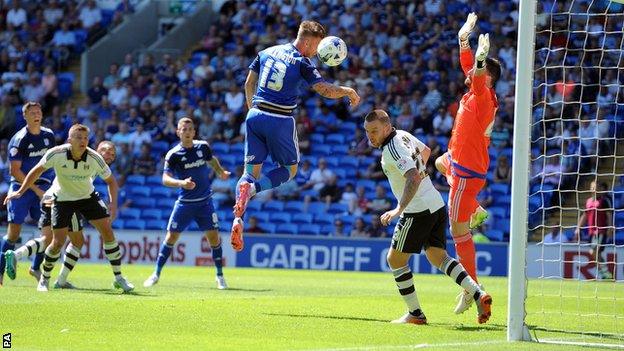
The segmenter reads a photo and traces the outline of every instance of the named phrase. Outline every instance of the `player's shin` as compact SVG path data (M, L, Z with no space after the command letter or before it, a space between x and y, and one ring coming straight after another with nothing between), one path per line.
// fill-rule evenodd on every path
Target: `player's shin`
M392 270L393 275L398 289L405 302L408 307L409 312L414 316L418 316L422 314L421 308L418 299L415 289L413 281L413 276L410 268L406 264L406 266L395 269Z
M438 268L452 279L472 296L477 301L483 292L480 287L469 275L462 265L457 261L449 256L447 256L442 262Z
M56 262L60 256L61 253L60 250L56 251L51 244L46 248L45 252L44 259L42 266L42 279L50 280L51 272L54 267Z
M116 279L121 277L121 252L118 243L115 239L114 241L104 243L103 246L105 254L110 263L112 269Z
M463 235L459 236L453 238L457 255L459 261L473 280L477 281L476 266L476 252L475 247L472 236L469 232L468 232Z
M223 274L222 267L223 269L222 250L223 252L221 242L220 240L219 243L217 246L211 246L212 254L213 259L216 270L216 275L218 276L222 276Z
M62 267L60 272L58 278L57 282L62 285L67 282L67 278L68 276L75 266L80 257L80 253L79 249L74 246L70 243L65 250L65 254Z
M0 255L0 276L4 274L5 268L5 260L4 253L8 250L14 250L15 248L15 242L6 239L2 241L2 245Z
M170 256L173 249L173 245L168 244L166 241L163 241L159 253L156 264L155 275L160 276L162 270L169 257Z

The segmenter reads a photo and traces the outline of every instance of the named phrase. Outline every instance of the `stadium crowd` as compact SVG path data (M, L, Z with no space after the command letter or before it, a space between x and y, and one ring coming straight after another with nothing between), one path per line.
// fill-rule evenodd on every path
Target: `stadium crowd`
M126 0L104 18L93 0L77 8L75 1L48 1L48 5L15 2L0 12L0 77L2 81L0 115L0 165L7 180L7 137L20 126L19 105L26 100L41 101L45 107L45 125L54 130L58 144L66 139L68 128L78 121L92 128L91 146L106 138L112 140L120 150L114 169L123 186L120 218L116 224L118 228L161 229L165 216L155 209L171 210L174 192L159 186L164 153L176 140L176 120L185 115L195 118L199 138L210 142L215 154L234 175L227 181L215 179L213 184L214 198L222 224L230 223L236 178L242 173L245 107L243 86L249 65L260 49L292 40L302 19L315 19L324 25L330 34L343 38L349 47L349 58L337 69L317 64L326 79L356 88L363 102L353 110L345 102L324 99L310 91L300 102L296 118L302 161L297 178L274 191L255 198L248 208L253 230L265 232L367 236L389 236L376 215L394 205L378 160L380 152L370 147L361 128L362 117L374 107L389 111L396 127L413 133L432 148L428 169L438 190L449 191L444 177L435 170L432 162L445 151L461 97L465 90L464 77L459 64L457 33L467 12L475 11L488 21L478 21L479 32L490 33L493 54L502 62L503 74L496 87L500 107L491 133L491 162L488 187L481 193L482 204L491 210L490 228L482 231L492 240L505 240L509 215L515 66L518 11L517 1L446 1L428 0L421 3L381 1L282 1L260 2L226 1L214 23L188 59L166 55L158 62L149 53L139 58L129 52L122 62L111 64L108 75L94 78L88 92L76 106L58 94L57 71L63 68L69 56L80 51L133 8ZM577 119L566 125L548 125L548 142L591 163L580 155L597 155L592 146L572 138ZM547 77L554 82L538 100L585 99L576 84L566 91L564 77ZM561 105L537 104L533 127L542 129L542 121L563 114ZM599 122L611 118L610 113L601 113L579 132L584 135L607 135ZM573 119L586 105L567 105ZM547 26L558 18L538 17L538 25ZM538 179L544 169L534 169L535 184L545 183ZM602 78L608 82L618 79L611 73ZM596 94L614 94L612 88ZM579 166L573 162L564 166L571 169ZM545 42L545 48L553 48L553 42ZM600 100L609 105L608 95Z

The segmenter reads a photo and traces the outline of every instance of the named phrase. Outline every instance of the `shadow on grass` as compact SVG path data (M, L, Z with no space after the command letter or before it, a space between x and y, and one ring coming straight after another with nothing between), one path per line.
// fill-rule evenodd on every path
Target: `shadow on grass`
M269 292L274 291L271 289L256 289L238 288L233 288L229 287L224 291L234 291L253 292ZM217 288L213 287L209 289L212 290L218 290Z
M155 295L151 293L140 292L134 291L128 292L124 292L116 289L98 288L76 288L71 290L80 292L91 293L98 293L108 295L119 295L149 297L155 297ZM64 290L69 290L68 288Z
M549 333L556 333L568 335L585 336L585 337L589 336L597 338L601 338L609 340L614 340L622 343L624 337L622 334L618 334L602 332L580 331L569 330L565 330L553 328L549 328L533 326L528 325L529 330L533 332L535 339L540 340L536 332L539 331Z
M265 315L274 316L300 318L318 318L322 319L345 320L361 321L372 322L389 323L389 320L385 319L380 319L360 317L344 316L317 315L303 314L290 314L270 313L265 313ZM428 323L429 326L449 328L456 330L467 331L485 330L498 331L502 331L506 330L506 325L492 324L477 325L471 326L462 324L446 323Z

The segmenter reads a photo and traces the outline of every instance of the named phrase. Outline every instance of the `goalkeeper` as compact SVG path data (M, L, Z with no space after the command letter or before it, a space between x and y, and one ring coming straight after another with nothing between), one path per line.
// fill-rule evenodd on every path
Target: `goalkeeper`
M448 207L452 234L458 258L472 278L477 282L476 269L475 246L470 232L471 216L475 217L473 222L483 222L487 217L487 212L478 206L477 195L485 183L489 162L488 146L498 104L494 87L501 74L501 67L499 61L488 57L489 45L489 34L479 36L477 51L474 58L469 43L469 37L476 23L477 17L475 13L470 13L466 22L459 31L460 59L462 70L466 76L465 83L470 90L463 95L455 120L447 152L436 160L436 168L445 175L450 187L450 191ZM458 303L455 309L456 314L465 312L474 301L473 297L464 290L458 297Z

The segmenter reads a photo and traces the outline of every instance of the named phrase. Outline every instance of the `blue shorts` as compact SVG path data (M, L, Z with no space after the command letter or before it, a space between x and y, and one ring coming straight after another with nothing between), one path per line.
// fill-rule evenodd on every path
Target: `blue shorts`
M7 207L8 217L7 219L9 223L19 224L23 224L27 215L30 213L30 216L33 220L38 221L41 213L41 208L40 199L33 190L28 190L19 198L10 200ZM20 184L12 182L10 185L9 193L15 192L20 189ZM44 183L40 184L35 185L44 191L45 191L50 187L50 183Z
M299 151L295 119L291 116L282 115L261 111L257 108L253 108L247 112L246 127L245 163L255 165L263 164L269 154L273 161L283 166L289 166L298 164L299 160Z
M199 230L203 231L214 230L218 230L218 218L213 206L212 199L210 198L205 200L196 202L186 202L176 201L167 226L167 230L171 232L182 232L186 230L193 220L198 224Z

